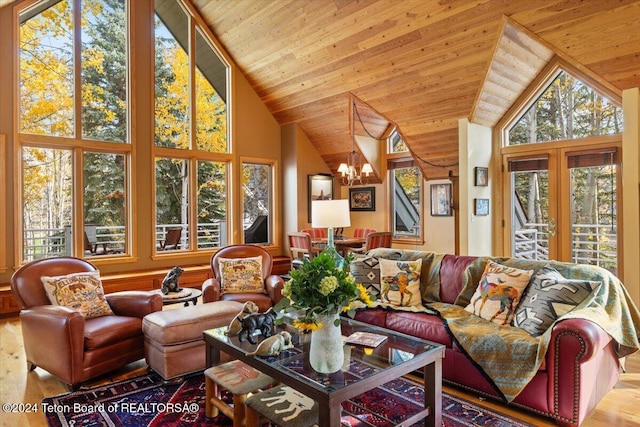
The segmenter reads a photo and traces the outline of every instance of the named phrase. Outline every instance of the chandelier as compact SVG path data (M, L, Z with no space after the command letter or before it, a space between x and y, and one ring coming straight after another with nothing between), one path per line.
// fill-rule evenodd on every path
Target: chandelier
M352 113L351 124L352 151L347 155L347 162L340 164L337 171L341 174L342 183L349 186L356 185L363 185L367 183L369 175L373 172L372 166L368 163L363 163L363 158L361 154L355 150L355 141L354 118ZM352 102L353 112L357 113L355 102Z

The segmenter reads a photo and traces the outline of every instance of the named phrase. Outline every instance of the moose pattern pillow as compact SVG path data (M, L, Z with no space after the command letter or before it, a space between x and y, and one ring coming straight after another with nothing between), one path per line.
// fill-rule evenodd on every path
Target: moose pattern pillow
M539 270L534 277L531 284L524 294L515 314L513 325L523 329L536 337L544 333L557 319L571 311L579 305L602 284L597 281L573 280L564 278L555 268L547 264Z
M379 259L380 265L380 277L381 289L380 298L383 303L387 303L393 306L401 307L422 306L422 301L420 287L420 276L422 264L422 259L411 261L403 261L383 259Z
M527 286L534 270L523 270L498 264L492 261L488 261L478 286L475 292L465 310L490 321L503 325L509 325L513 319L516 308L523 292Z
M265 293L264 282L262 276L262 256L239 258L235 259L223 258L218 259L221 276L221 293Z
M89 272L75 273L63 276L42 276L41 279L50 302L54 305L59 305L76 309L82 313L87 319L114 314L106 300L99 271Z

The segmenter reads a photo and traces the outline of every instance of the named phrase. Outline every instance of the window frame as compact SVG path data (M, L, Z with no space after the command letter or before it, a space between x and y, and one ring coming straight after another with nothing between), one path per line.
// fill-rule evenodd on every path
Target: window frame
M6 144L6 135L1 133L0 134L0 176L3 182L5 183L9 182L5 152ZM6 258L7 254L6 251L7 245L0 245L0 273L7 270L7 265ZM0 235L7 236L6 227L6 215L0 215ZM7 207L5 189L6 185L0 185L0 205Z
M16 101L14 160L16 175L15 197L19 206L24 206L24 187L23 150L28 147L42 149L69 150L71 154L73 187L71 196L72 204L71 209L72 255L79 258L88 259L95 264L110 264L134 261L132 235L132 215L135 197L132 186L133 143L132 129L134 128L131 97L134 91L131 73L127 67L126 137L124 141L115 142L83 138L82 99L82 51L78 45L84 28L77 23L81 16L77 9L83 0L67 0L74 5L72 17L73 23L73 73L74 121L73 125L74 133L73 137L23 133L19 131L19 121L21 66L20 56L17 52L14 70L14 94ZM125 238L125 247L122 253L111 255L88 257L84 255L84 156L85 152L103 153L125 156L125 211L124 216ZM24 224L23 215L17 215L14 221L16 234L14 249L14 258L19 266L27 262L24 258L25 243L24 238ZM127 65L131 63L132 26L130 17L133 9L131 2L127 0L125 4L126 37L125 52ZM33 9L37 2L17 9L14 16L16 49L20 50L20 15ZM48 9L48 5L38 14Z
M153 220L151 224L151 234L155 240L157 226L156 222L157 214L155 168L155 158L183 159L187 161L189 172L189 189L188 193L190 209L188 215L187 233L190 237L188 248L172 251L158 251L154 239L152 253L152 259L160 259L164 258L214 252L220 247L204 248L197 248L197 228L198 224L197 211L198 202L197 191L197 165L199 161L225 163L227 167L226 172L226 231L225 242L231 242L235 225L234 204L231 196L234 192L233 178L235 160L234 156L232 92L231 88L233 68L230 61L207 26L191 6L182 0L175 0L184 12L188 20L188 30L189 38L187 55L189 64L188 76L189 110L189 143L187 148L157 146L155 139L155 119L152 120L151 164L151 181L152 205ZM226 89L227 127L226 131L227 145L227 152L209 152L197 149L196 121L198 112L194 107L197 100L196 87L196 69L195 52L196 33L200 34L226 69ZM155 1L151 1L152 26L154 32L156 18ZM155 59L155 32L151 36L150 45ZM155 66L151 71L151 77L155 80ZM155 104L155 92L152 92L152 104ZM156 108L152 105L152 113L155 118Z
M277 160L264 158L246 157L241 156L239 160L240 180L240 211L240 224L243 224L244 210L244 192L242 186L242 179L243 167L245 164L270 165L271 180L270 203L269 226L271 231L268 236L270 241L268 245L262 245L257 243L247 243L249 244L260 246L266 249L277 249L280 245L280 234L276 228L277 224L276 218L279 216L280 197L279 172L279 165ZM244 232L242 238L243 244L247 244L244 241Z
M398 244L415 245L423 245L425 241L424 236L424 209L426 185L424 177L421 170L412 157L408 157L405 155L387 155L388 183L389 205L389 228L393 234L393 242ZM419 205L417 208L419 216L417 234L416 236L402 236L398 237L395 230L395 194L394 190L395 182L395 169L414 167L417 171L420 179L418 181L418 193L420 196Z

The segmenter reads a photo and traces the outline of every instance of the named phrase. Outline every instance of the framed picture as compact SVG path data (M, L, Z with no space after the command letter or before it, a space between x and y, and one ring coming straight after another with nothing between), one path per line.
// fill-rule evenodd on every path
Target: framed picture
M360 188L349 188L349 201L350 211L375 211L375 187L364 187Z
M475 186L488 186L488 168L484 167L475 167Z
M452 216L451 199L452 185L447 183L442 184L433 184L430 186L431 196L431 216Z
M478 198L474 199L474 215L479 216L487 216L489 213L489 199L483 198Z
M312 219L311 202L314 200L333 200L333 176L322 174L317 174L313 175L308 175L308 222L311 223Z

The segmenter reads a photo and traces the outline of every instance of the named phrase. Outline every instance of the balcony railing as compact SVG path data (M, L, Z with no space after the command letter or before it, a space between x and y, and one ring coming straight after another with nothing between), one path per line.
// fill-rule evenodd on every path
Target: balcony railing
M46 258L73 255L73 242L71 227L57 228L27 229L24 233L24 260L29 261ZM125 230L123 226L92 226L95 231L95 240L90 238L90 243L96 244L100 247L104 246L108 249L106 253L93 254L89 251L84 251L84 257L92 257L126 252ZM199 223L197 231L197 247L201 249L221 247L226 245L226 222L221 221L214 223ZM186 224L161 224L156 227L156 237L157 241L164 239L167 229L181 226L183 230L180 243L180 248L187 248L189 240L188 228Z
M593 224L572 224L572 248L571 261L575 263L587 264L600 266L614 273L617 273L617 232L611 225ZM513 239L514 257L518 258L536 260L549 260L548 224L528 223L523 228L514 232Z

